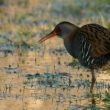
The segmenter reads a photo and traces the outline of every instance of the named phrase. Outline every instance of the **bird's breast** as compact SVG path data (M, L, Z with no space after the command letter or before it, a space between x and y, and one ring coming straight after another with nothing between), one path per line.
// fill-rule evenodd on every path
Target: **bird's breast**
M79 37L75 38L75 39L71 41L67 39L64 39L64 43L65 47L69 54L75 58L78 58L80 55L80 42L78 38Z

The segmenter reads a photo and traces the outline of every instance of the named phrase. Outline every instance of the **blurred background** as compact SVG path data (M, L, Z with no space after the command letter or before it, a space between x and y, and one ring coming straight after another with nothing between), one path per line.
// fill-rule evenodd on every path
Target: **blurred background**
M95 86L95 95L96 103L94 106L91 101L91 96L88 92L90 85L91 81L91 77L89 71L80 66L78 62L73 59L66 51L63 45L63 42L58 38L51 40L46 41L43 45L37 43L37 41L43 36L52 30L56 24L62 21L68 21L79 26L84 25L88 23L96 23L110 29L110 0L49 0L0 0L0 110L47 110L110 110L110 70L104 71L105 72L97 71L97 79L97 83Z
M32 42L30 41L29 43L29 41L32 36L36 36L38 37L42 35L46 32L46 33L54 27L54 25L62 21L68 21L73 23L79 26L81 26L88 23L97 23L102 25L105 27L110 28L110 1L108 0L92 0L94 1L88 0L84 0L86 1L80 0L68 0L68 2L65 0L44 0L46 1L40 0L13 0L15 1L9 0L0 0L0 32L1 34L5 33L6 37L11 41L18 44L22 42L24 42L27 44L31 45L35 42L35 38Z

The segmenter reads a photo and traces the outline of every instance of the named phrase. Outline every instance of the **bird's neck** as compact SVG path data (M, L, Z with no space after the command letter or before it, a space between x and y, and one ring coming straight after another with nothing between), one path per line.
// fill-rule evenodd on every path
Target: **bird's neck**
M71 24L67 25L63 25L61 32L59 36L59 37L64 39L65 40L69 40L73 39L74 35L76 34L79 29L79 27L73 24L69 25Z
M66 49L69 53L70 55L76 58L77 58L79 54L76 52L80 49L79 48L77 44L78 41L76 33L79 31L77 29L72 32L74 33L71 33L71 35L67 37L64 38L64 44Z
M75 38L77 33L78 33L79 27L78 27L74 25L73 26L73 27L69 35L63 38L64 40L65 41L69 43L73 42Z

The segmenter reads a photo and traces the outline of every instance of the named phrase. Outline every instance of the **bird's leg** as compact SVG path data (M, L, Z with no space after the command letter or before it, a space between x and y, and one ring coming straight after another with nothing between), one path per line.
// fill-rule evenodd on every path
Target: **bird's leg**
M95 69L91 69L92 81L90 89L90 93L94 93L93 92L94 85L96 81L94 70Z
M95 100L93 91L94 85L96 81L94 70L95 69L91 69L92 79L92 81L90 89L91 97L92 99L91 100L92 104L96 104L96 101Z

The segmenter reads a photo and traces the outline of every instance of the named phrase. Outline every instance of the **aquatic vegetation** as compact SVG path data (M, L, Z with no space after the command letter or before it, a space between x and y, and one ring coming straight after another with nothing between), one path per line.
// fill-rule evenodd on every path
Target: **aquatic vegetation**
M24 22L25 22L28 17L27 18L27 14L19 14L21 15L14 16L13 20L16 24L20 24Z
M83 110L90 110L88 109L93 110L104 110L104 108L99 107L96 105L92 105L92 104L88 106L83 108Z
M64 87L63 86L65 87L69 85L68 83L69 79L68 81L69 77L69 74L67 73L53 73L55 74L51 73L53 74L49 73L46 73L42 74L36 73L35 75L31 75L31 74L26 75L27 79L32 80L32 79L36 79L37 77L36 85L34 86L41 85L39 86L52 87L62 87L60 86ZM30 81L29 83L31 83Z
M91 81L89 80L85 80L87 79L83 80L81 79L72 81L72 76L68 73L43 73L45 74L41 73L43 74L39 73L35 73L37 74L27 74L25 77L30 81L27 81L27 85L28 84L36 83L35 84L34 86L38 86L38 85L46 87L52 87L52 88L56 87L60 88L58 87L71 88L76 88L78 89L82 87L85 89L85 88L89 88L91 83ZM97 82L96 85L97 90L102 88L106 88L109 89L108 86L109 88L109 84L107 83L101 82ZM98 98L100 94L95 94L96 98L98 95ZM35 80L35 82L32 81Z
M110 108L110 92L107 92L103 95L103 99L102 99L104 103L104 106L109 110Z
M82 67L77 60L74 60L67 65L68 66L70 66L74 68Z

